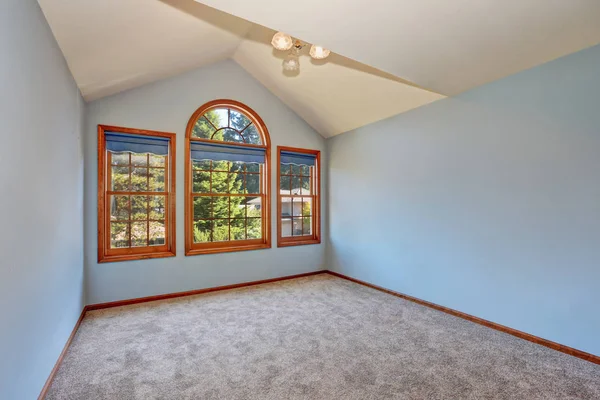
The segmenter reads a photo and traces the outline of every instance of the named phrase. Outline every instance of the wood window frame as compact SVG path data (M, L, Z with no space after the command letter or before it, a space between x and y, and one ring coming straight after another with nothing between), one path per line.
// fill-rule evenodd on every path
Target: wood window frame
M175 227L176 215L176 200L175 193L176 171L176 135L172 133L113 126L105 125L98 125L98 254L98 262L101 263L169 257L176 257L176 231ZM169 139L169 152L165 167L165 244L160 246L133 247L116 249L110 249L110 223L108 202L110 197L109 181L111 173L108 168L112 164L109 163L110 155L106 148L105 131L135 135L165 138ZM149 195L156 194L155 192L130 192L138 195Z
M187 256L255 250L271 248L271 167L270 163L271 157L271 146L269 132L263 120L253 109L238 101L226 99L219 99L208 102L197 109L192 115L188 122L186 130L185 156L185 255ZM193 197L199 195L192 192L192 163L190 149L192 142L200 142L218 144L230 143L222 141L192 137L192 132L197 120L210 110L219 108L228 108L233 109L243 114L250 119L260 133L263 145L249 144L237 144L246 147L265 148L265 162L261 172L262 176L260 197L262 198L261 210L262 214L262 238L219 242L194 243L193 239L194 235L193 231L194 223Z
M320 151L294 147L278 146L277 149L277 240L277 247L284 247L304 245L321 244L321 176ZM311 196L301 195L281 195L281 152L283 151L314 155L316 159L311 185ZM306 235L294 237L282 237L282 197L312 197L313 209L311 213L313 228L312 236Z

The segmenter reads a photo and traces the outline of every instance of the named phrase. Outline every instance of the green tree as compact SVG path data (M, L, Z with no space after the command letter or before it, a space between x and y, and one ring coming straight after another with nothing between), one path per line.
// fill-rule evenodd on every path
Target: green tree
M193 189L195 193L216 194L240 194L244 196L208 196L196 197L193 204L194 214L194 238L196 242L224 241L229 240L241 240L249 238L260 238L261 211L253 205L246 204L259 193L259 175L251 173L258 170L258 164L251 165L239 162L217 161L204 160L202 161L193 161ZM248 227L248 235L245 234Z

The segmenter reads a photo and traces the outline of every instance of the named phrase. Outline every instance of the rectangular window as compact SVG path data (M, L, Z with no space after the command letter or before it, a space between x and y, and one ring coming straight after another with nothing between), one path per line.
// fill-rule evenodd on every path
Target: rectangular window
M98 262L109 262L175 256L175 206L174 202L175 168L175 134L99 125L98 202Z
M217 160L224 157L218 154L206 160L207 154L200 158L206 159L191 159L191 193L192 239L191 248L188 254L198 254L228 251L235 251L269 247L266 237L263 222L267 213L264 153L261 161L250 159L246 161Z
M320 243L320 151L284 147L278 146L278 247Z

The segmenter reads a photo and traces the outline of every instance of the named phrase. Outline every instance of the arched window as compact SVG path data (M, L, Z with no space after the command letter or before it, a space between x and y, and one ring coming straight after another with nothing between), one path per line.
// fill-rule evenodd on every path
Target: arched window
M186 255L260 249L270 247L270 173L269 169L270 151L270 138L264 122L253 110L241 103L231 100L215 100L200 107L189 120L186 132L186 168L185 172L186 186L185 210L186 234Z

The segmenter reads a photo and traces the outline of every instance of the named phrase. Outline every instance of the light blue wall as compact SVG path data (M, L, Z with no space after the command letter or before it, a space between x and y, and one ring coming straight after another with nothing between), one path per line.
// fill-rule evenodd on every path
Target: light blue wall
M595 354L600 354L600 118L600 47L595 47L481 87L471 91L353 131L329 140L329 182L330 232L329 261L334 270L372 283L471 314Z
M24 400L37 398L69 336L83 308L83 159L80 139L83 127L84 105L78 90L37 2L33 0L3 0L0 9L0 119L2 126L0 133L0 209L2 213L0 242L0 400Z
M325 141L293 112L235 63L229 60L93 102L88 104L85 138L85 255L87 294L88 304L196 289L283 276L317 270L324 268L325 244L282 248L276 248L275 202L276 174L272 174L272 225L273 249L184 257L184 146L186 125L193 112L204 103L217 98L228 98L240 101L250 106L263 118L270 132L272 145L272 167L276 164L276 145L283 145L325 150ZM97 127L98 123L128 127L173 132L177 133L177 177L176 181L177 209L177 257L173 258L97 264Z

